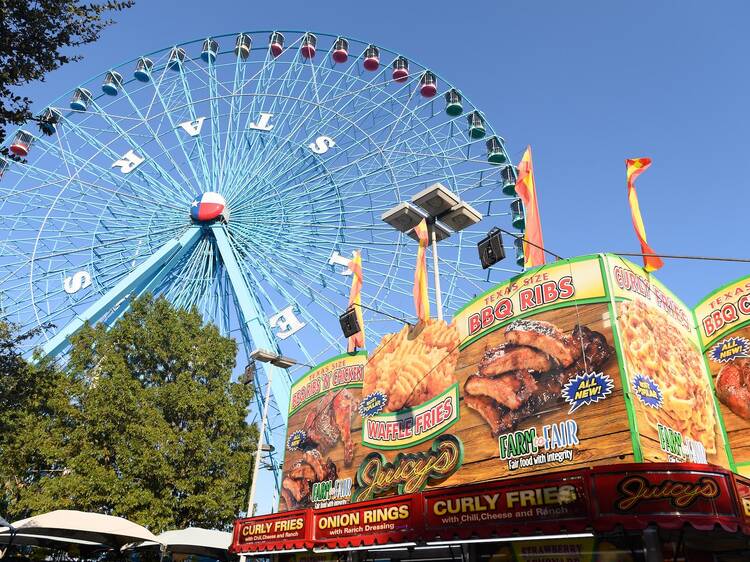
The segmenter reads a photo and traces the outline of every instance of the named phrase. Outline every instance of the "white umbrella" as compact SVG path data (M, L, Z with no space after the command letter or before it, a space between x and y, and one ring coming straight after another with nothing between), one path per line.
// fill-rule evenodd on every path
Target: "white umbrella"
M128 543L144 541L160 542L158 538L144 527L120 517L70 510L57 510L11 523L19 535L33 535L59 538L63 540L70 539L77 541L86 541L119 548Z
M51 536L28 534L18 533L13 536L12 543L13 546L20 545L36 546L52 548L65 548L65 545L76 545L82 548L94 550L107 550L111 548L106 545L94 542L68 538ZM8 531L0 532L0 545L7 545L11 543L11 536Z
M166 550L175 553L194 554L226 559L228 555L228 550L232 540L232 533L195 527L189 527L184 529L167 531L162 533L156 537L157 542L164 546ZM138 548L157 546L156 542L145 542L136 546Z

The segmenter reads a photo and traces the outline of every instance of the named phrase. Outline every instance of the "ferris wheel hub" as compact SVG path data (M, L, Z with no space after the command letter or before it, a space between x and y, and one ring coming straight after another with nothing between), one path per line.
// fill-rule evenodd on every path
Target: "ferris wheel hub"
M228 221L229 213L226 204L226 200L221 194L211 191L201 193L192 203L190 211L191 218L196 222L210 222L222 217Z

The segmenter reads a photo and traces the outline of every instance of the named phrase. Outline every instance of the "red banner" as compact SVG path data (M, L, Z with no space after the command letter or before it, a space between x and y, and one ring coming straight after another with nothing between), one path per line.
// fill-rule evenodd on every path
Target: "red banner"
M499 525L527 525L532 521L538 530L547 522L559 532L562 528L572 528L565 523L578 520L579 524L572 527L584 526L588 519L589 496L585 477L581 474L554 474L546 477L525 478L480 485L466 486L450 490L437 490L424 493L425 519L425 528L430 538L481 536L497 533Z
M592 492L596 498L594 518L633 528L641 528L644 521L656 523L665 528L679 528L687 522L697 529L712 529L718 522L728 531L736 531L739 511L733 490L730 473L702 465L658 463L649 465L646 471L642 465L625 465L621 467L608 467L604 470L592 469Z
M355 546L401 542L415 538L414 531L421 527L422 517L422 499L420 493L406 496L390 497L372 501L349 504L314 511L312 531L315 542L328 547L338 547Z
M232 552L239 553L259 551L285 550L309 547L313 544L309 541L311 510L300 510L238 520L235 522L232 548Z
M606 531L619 527L639 531L652 523L671 530L689 524L697 529L712 530L718 524L731 533L740 530L750 536L750 480L710 465L666 463L648 463L604 466L530 477L524 477L378 499L315 510L301 510L235 521L232 552L284 551L318 548L339 548L477 537L576 532L585 530Z

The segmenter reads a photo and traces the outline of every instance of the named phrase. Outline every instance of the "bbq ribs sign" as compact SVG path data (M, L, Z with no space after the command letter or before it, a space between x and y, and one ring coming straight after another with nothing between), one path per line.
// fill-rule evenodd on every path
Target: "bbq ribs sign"
M450 323L433 318L384 337L380 345L366 353L340 355L312 369L293 385L280 511L312 507L325 508L384 497L494 480L505 477L625 462L704 461L729 466L720 419L712 402L710 380L701 362L692 312L638 267L613 256L597 255L555 262L516 277L475 298L456 313ZM672 394L670 372L650 368L662 348L682 346L685 365L673 353L674 371L684 372L696 404ZM638 331L647 322L660 323L659 337ZM684 408L698 414L684 421Z
M706 363L712 376L730 444L733 451L737 471L745 476L750 475L750 276L737 280L715 291L702 300L695 309L695 316Z

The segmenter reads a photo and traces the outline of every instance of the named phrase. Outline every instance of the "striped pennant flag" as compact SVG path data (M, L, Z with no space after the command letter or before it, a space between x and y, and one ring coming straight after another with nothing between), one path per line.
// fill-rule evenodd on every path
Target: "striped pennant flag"
M646 234L639 206L635 185L635 181L639 175L645 171L650 166L652 162L650 158L638 158L634 159L626 159L626 169L628 198L630 206L633 225L641 246L641 253L643 253L644 269L649 272L655 271L663 267L663 263L662 259L654 255L655 253L652 248L648 245Z
M414 282L413 293L417 317L421 322L430 319L428 288L426 256L426 250L428 243L429 234L427 224L425 218L413 229L419 240L419 246L417 256Z
M360 327L360 331L348 338L348 351L352 352L359 348L361 349L365 347L365 330L361 306L361 293L363 282L363 275L361 253L360 251L354 251L348 267L353 274L348 306L355 309L356 317Z

